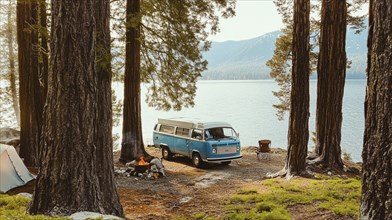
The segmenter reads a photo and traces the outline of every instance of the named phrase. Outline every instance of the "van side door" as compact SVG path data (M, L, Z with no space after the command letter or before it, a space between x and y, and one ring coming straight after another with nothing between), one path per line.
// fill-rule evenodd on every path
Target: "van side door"
M174 126L167 125L163 125L163 124L159 126L159 130L155 132L154 137L154 144L157 145L163 145L169 147L169 149L173 154L175 151L173 144L174 136ZM158 130L158 127L157 128Z
M188 151L189 145L188 147L189 141L190 129L188 128L177 127L175 133L176 137L174 141L174 145L176 152L177 153L186 156L188 156Z

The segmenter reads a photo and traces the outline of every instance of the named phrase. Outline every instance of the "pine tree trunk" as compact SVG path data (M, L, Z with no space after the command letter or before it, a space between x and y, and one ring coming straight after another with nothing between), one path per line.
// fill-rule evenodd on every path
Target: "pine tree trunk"
M28 211L34 214L59 215L69 215L78 211L90 211L121 216L122 212L118 197L113 185L113 167L108 157L112 155L110 143L111 135L107 128L111 125L110 115L110 106L106 106L109 100L98 100L108 95L108 76L99 78L95 68L96 47L95 0L87 0L83 1L52 1L52 17L50 69L48 80L48 93L45 110L45 119L43 140L44 148L44 153L42 162L36 182L33 198ZM102 14L107 22L109 14ZM105 92L98 90L105 88Z
M309 33L310 23L309 19L310 9L310 0L296 0L294 4L293 49L292 85L291 94L291 100L288 135L288 150L284 169L271 177L282 176L286 176L286 178L290 178L295 175L308 175L306 168L306 164L307 148L309 136L308 122L309 116Z
M319 157L314 161L322 163L324 167L332 169L334 168L339 169L343 169L343 162L341 158L341 148L340 144L341 140L342 110L342 106L344 89L346 70L346 54L345 50L346 32L346 18L347 14L346 1L338 0L322 0L320 48L317 71L317 98L316 121L316 129L317 141L315 151Z
M42 99L44 104L46 99L47 91L48 72L49 66L48 55L49 51L48 44L48 37L47 16L47 8L46 1L42 0L38 1L39 11L40 33L39 31L39 43L40 47L39 54L40 58L39 65L39 70L40 90ZM42 115L43 113L43 105L42 107ZM44 121L44 119L41 120Z
M7 28L6 35L7 33L8 54L10 70L9 78L10 82L10 87L12 99L13 108L15 113L17 124L19 127L20 125L20 113L18 95L17 97L16 78L15 58L14 49L14 30L12 27L12 12L11 7L12 1L10 0L9 5L7 17L8 21L7 22Z
M128 25L126 33L126 56L125 67L124 90L123 124L121 154L120 161L124 163L133 160L139 155L146 154L142 137L140 93L140 82L141 84L140 75L141 75L140 68L140 42L138 39L140 36L140 24L136 26L131 25L134 18L138 19L140 15L140 0L127 0L127 23Z
M362 155L363 162L362 179L361 219L392 219L392 115L392 49L390 46L390 41L392 34L392 1L386 0L378 0L376 1L370 0L369 21L368 53L367 82L367 87L365 103L365 124L364 143Z
M309 116L309 36L310 20L309 22L310 4L309 0L296 0L294 9L293 58L292 80L291 101L288 137L288 150L286 162L287 176L296 175L301 175L306 172L306 162L307 148L309 136L308 122Z
M24 159L24 163L28 166L39 166L40 151L41 153L40 141L42 130L42 114L44 102L42 95L42 90L39 78L39 71L38 60L39 62L38 32L36 29L38 17L38 4L34 1L24 1L22 0L17 2L17 34L18 42L19 80L20 120L21 133L20 140L20 156Z
M111 66L111 54L110 19L110 0L95 0L96 36L96 61L96 69L98 81L98 109L97 107L98 122L106 122L101 124L97 130L96 139L97 146L96 163L98 171L103 170L106 172L99 172L98 175L99 189L102 194L102 201L106 201L102 204L105 210L110 210L113 208L118 215L123 215L122 207L120 203L114 178L113 148L112 129L113 122L112 119L112 94L111 81L112 77Z

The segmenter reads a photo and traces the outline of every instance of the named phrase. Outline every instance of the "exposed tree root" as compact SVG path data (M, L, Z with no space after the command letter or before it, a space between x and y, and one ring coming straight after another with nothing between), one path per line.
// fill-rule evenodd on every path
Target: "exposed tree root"
M351 164L348 162L344 162L344 166L343 167L332 165L331 165L327 162L325 162L321 157L317 157L315 158L307 161L307 166L310 170L314 172L327 174L330 175L335 174L340 175L346 172L347 173L355 174L356 175L360 175L360 169L353 164Z
M298 173L299 172L293 172L290 168L286 168L286 167L281 170L275 173L267 173L266 178L279 178L277 177L285 178L289 180L295 176L298 176L306 178L315 178L314 174L312 173L308 170L306 170L302 172Z

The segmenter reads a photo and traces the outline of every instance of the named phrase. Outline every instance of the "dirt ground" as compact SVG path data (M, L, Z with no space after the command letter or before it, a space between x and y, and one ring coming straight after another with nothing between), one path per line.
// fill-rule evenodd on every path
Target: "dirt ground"
M220 217L225 214L224 204L224 200L237 192L241 188L253 188L254 183L261 181L268 172L276 172L283 168L284 162L284 155L279 151L273 151L270 155L270 160L258 160L255 148L249 148L242 151L243 157L242 159L234 161L229 165L213 164L209 165L202 169L192 167L191 160L184 157L176 157L171 161L163 161L167 176L159 179L149 180L134 176L127 176L124 174L117 174L116 178L121 201L126 217L130 219L168 219L179 217L192 218L195 214L203 212L208 216ZM159 157L161 154L160 149L154 148L146 148L151 155ZM126 168L120 164L116 163L116 171ZM114 158L117 162L118 155L114 154Z
M202 169L198 169L193 167L190 159L179 156L174 157L172 161L162 161L165 167L166 177L159 178L153 180L141 177L134 176L130 176L125 171L127 167L118 162L119 156L119 152L115 152L114 155L117 188L126 219L169 219L178 218L193 219L196 214L203 212L208 216L212 216L216 218L225 216L226 212L224 205L225 199L229 198L243 188L263 190L256 188L261 186L260 183L268 172L275 173L283 168L286 152L279 149L272 149L268 159L258 160L256 152L256 147L250 147L242 150L243 159L232 161L231 165L211 164ZM299 205L290 208L293 219L347 219L347 216L344 217L335 215L329 212L307 212L305 207ZM13 189L6 194L17 194L21 192L25 192L32 193L34 189L34 181L30 181L27 185ZM147 147L146 151L153 156L161 158L161 152L159 148ZM32 172L36 174L37 170L30 170Z

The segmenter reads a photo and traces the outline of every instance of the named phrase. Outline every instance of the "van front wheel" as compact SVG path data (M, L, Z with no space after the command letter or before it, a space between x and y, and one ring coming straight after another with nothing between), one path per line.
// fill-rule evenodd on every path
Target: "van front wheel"
M195 152L195 153L192 154L192 162L193 166L197 167L195 168L199 168L203 167L204 163L202 159L201 158L200 154Z
M171 160L173 156L172 152L170 150L167 146L163 146L162 149L162 157L166 160Z

